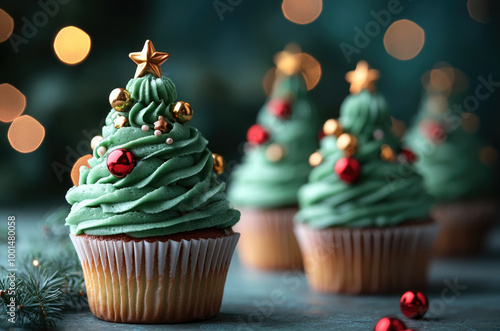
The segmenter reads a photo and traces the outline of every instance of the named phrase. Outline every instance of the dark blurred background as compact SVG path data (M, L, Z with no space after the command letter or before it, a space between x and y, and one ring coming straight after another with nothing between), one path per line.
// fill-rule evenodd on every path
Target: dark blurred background
M23 25L44 9L41 3L57 2L58 8L34 34L15 49L10 39L0 44L0 84L9 83L26 95L27 105L23 113L37 119L46 129L45 139L38 149L30 153L19 153L12 148L7 138L10 123L0 123L0 207L41 203L64 203L64 194L72 185L69 172L77 157L91 152L89 142L96 133L109 110L108 95L114 87L123 87L134 74L136 66L128 57L129 52L140 51L146 39L152 39L156 50L170 53L170 58L162 67L163 73L169 76L177 86L178 99L190 102L195 110L192 125L198 128L210 142L210 149L225 156L229 160L239 160L247 128L255 122L256 113L266 99L262 83L267 71L274 66L273 55L290 42L296 42L320 63L322 70L321 81L310 93L323 119L338 116L339 106L348 93L348 85L344 79L345 73L353 69L358 60L365 59L382 73L378 87L387 99L394 116L408 124L417 110L422 91L421 76L437 63L444 61L466 73L469 78L469 86L465 95L473 94L480 75L500 82L500 50L499 7L495 1L477 0L421 0L417 1L401 0L399 4L400 12L390 17L390 22L405 19L413 21L425 31L425 42L421 51L412 59L403 61L390 56L384 46L384 34L388 26L380 28L380 33L373 32L368 43L352 54L350 63L342 53L341 42L355 46L356 27L364 31L369 22L376 21L370 11L387 10L395 1L378 1L324 0L320 16L309 25L296 24L285 18L281 1L223 0L88 1L69 0L13 1L0 0L0 7L15 20L14 34L23 36ZM57 31L71 24L83 30L92 38L89 56L79 64L71 66L62 63L55 54L53 44ZM480 132L496 149L500 147L499 89L481 103L476 113L481 120ZM310 0L298 0L304 4Z

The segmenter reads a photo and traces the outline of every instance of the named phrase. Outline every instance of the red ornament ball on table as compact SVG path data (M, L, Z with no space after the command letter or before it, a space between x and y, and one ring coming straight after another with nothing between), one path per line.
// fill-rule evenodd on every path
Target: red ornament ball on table
M348 183L352 183L357 180L361 172L361 168L359 162L355 158L349 157L343 157L338 160L335 164L334 169L335 171L342 180Z
M248 142L255 145L259 145L263 144L269 140L269 134L266 129L264 129L261 125L257 124L251 126L247 132L247 138Z
M136 164L135 158L131 152L125 149L116 149L109 154L107 158L107 166L111 174L116 177L121 178L125 177L132 171Z
M394 317L392 317L388 316L383 318L378 321L374 328L374 331L403 331L407 330L405 325L404 322Z
M273 115L279 118L288 118L291 114L291 105L287 102L283 100L277 99L273 99L269 101L268 105L269 109Z
M403 294L400 300L400 308L404 315L410 318L415 319L419 319L423 317L427 311L429 307L428 300L426 296L423 292L419 291L408 291Z
M401 154L406 161L411 164L413 164L417 159L416 155L410 150L408 149L402 149L401 152Z

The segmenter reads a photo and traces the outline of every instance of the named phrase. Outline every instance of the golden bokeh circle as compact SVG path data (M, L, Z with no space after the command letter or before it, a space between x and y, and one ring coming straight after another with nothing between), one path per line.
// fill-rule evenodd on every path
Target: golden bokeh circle
M282 5L282 10L285 17L290 21L294 23L303 25L308 24L312 22L318 18L322 11L323 5L322 0L283 0Z
M399 60L410 60L419 54L422 49L425 42L425 34L423 29L418 24L406 19L402 19L391 24L385 33L383 42L386 50L390 55Z
M0 121L8 123L13 121L21 115L24 110L26 106L26 99L24 95L17 89L13 86L9 84L0 84Z
M14 27L14 21L10 15L6 12L4 10L0 9L0 43L6 41L11 35L13 31Z
M8 132L8 139L12 147L16 150L22 153L29 153L35 151L41 144L45 136L45 129L37 120L32 117L27 115L23 115L14 120L10 126Z
M56 35L53 46L57 57L63 62L70 65L74 65L83 61L89 55L91 44L91 40L88 34L82 30L74 26L69 26L60 30Z

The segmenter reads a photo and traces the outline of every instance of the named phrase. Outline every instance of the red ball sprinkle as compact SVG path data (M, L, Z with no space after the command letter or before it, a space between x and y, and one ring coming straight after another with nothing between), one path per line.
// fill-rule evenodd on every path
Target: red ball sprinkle
M265 143L269 138L270 137L268 132L260 125L258 124L254 124L256 125L251 126L247 132L247 138L248 142L252 144L259 145Z
M436 144L440 144L444 142L447 138L447 136L446 132L442 126L438 123L433 120L428 120L426 119L421 122L419 126L420 130L425 136Z
M408 149L402 149L401 151L401 155L405 158L408 163L413 164L417 159L416 155L410 150Z
M374 331L404 331L406 330L406 326L403 321L400 320L394 317L392 317L388 316L383 318L378 321L374 328Z
M361 168L359 162L355 158L349 157L343 157L338 160L335 164L334 169L335 171L342 180L348 183L352 183L356 181L359 176L361 172Z
M321 141L325 136L326 138L326 135L322 127L318 133L318 140Z
M132 171L136 164L135 158L131 152L125 149L116 149L109 154L107 158L107 166L111 174L116 177L121 178L125 177Z
M273 115L279 118L288 118L291 114L291 105L287 102L283 100L279 99L271 99L268 104L268 108Z
M423 317L427 311L429 307L428 300L426 296L423 292L419 291L408 291L403 294L400 300L400 308L404 315L410 318L415 319L419 319Z

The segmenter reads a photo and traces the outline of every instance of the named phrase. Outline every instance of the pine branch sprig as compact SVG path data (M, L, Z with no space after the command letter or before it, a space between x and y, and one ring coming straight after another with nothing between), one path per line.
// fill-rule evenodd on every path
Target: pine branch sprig
M16 274L16 278L14 282L15 286L11 284L12 279L4 271L0 283L0 287L4 289L0 301L0 313L3 315L0 318L0 325L3 327L13 326L50 327L54 327L59 319L63 319L62 312L64 306L61 299L62 294L61 287L63 278L57 276L57 273L49 274L46 271L38 269L32 273L21 272Z

